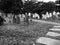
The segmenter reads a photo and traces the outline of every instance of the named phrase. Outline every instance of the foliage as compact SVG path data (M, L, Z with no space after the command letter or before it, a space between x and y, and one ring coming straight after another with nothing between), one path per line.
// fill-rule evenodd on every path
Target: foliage
M2 0L0 4L0 9L1 9L6 12L19 13L31 12L32 13L36 12L39 13L43 11L46 12L44 11L49 11L50 12L56 9L54 8L56 7L54 3L53 2L43 3L43 5L39 5L41 4L41 2L37 3L35 3L31 1L27 2L23 5L22 1L20 0Z
M54 3L52 2L45 3L41 2L43 3L39 2L38 3L30 2L26 2L23 9L25 13L26 12L30 12L34 13L35 12L39 13L44 11L45 12L46 11L51 12L56 9L56 7ZM41 4L42 4L42 5L41 6Z
M0 10L1 8L4 12L8 13L12 11L13 13L14 11L15 10L21 9L22 5L22 1L20 0L2 0L0 3ZM16 10L16 12L17 12L17 11Z

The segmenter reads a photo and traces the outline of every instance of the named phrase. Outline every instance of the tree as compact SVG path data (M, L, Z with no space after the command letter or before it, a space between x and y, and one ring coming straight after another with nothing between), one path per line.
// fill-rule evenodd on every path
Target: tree
M12 11L14 12L16 10L18 10L18 11L21 10L21 8L23 4L21 0L2 0L0 6L0 10L1 8L4 12L8 13ZM16 11L16 12L17 12L17 11Z
M25 2L24 7L23 5L24 9L23 7L23 13L26 13L27 11L27 13L31 11L32 7L34 6L32 1L28 1L30 2Z
M42 8L49 12L51 12L55 10L56 8L55 3L51 2L47 2L49 3L44 3L42 6Z

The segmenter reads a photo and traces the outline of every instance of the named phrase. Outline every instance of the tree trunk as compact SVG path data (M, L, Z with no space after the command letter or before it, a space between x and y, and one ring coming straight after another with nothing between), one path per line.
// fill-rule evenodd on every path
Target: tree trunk
M24 16L26 16L25 20L27 24L29 24L29 20L27 19L29 19L27 14Z

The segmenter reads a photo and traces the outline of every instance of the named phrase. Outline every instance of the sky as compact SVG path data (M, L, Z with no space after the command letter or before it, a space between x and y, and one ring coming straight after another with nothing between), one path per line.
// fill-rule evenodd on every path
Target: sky
M55 2L59 0L32 0L32 1L36 2L35 1L39 2L43 1L44 2L49 2L50 1ZM25 1L26 0L22 0L24 4Z
M38 0L38 1L49 2L50 1L55 2L57 0Z

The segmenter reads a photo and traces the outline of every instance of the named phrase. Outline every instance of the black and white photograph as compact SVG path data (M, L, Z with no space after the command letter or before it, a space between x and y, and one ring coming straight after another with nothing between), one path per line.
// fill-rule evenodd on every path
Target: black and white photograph
M0 0L0 45L60 45L60 8L59 10L60 6L60 0Z

